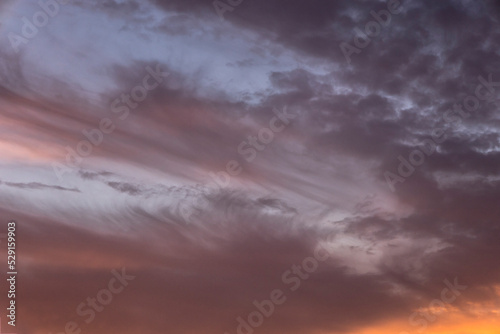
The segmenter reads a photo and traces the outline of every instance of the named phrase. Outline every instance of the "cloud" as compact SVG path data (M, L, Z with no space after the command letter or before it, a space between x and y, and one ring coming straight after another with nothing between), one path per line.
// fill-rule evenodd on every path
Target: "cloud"
M54 189L58 190L67 191L80 192L78 191L80 190L76 189L67 188L59 186L47 185L36 182L25 183L21 183L5 182L5 185L12 187L23 189L32 189L37 190L50 189Z
M408 317L440 296L444 279L457 279L469 288L443 317L443 326L457 319L468 329L472 321L462 318L484 308L493 315L498 297L498 230L499 166L498 67L498 5L492 1L404 1L400 12L348 64L338 44L353 41L356 32L387 6L384 1L244 1L220 21L210 1L78 1L58 16L18 54L13 54L3 38L0 65L0 141L2 172L0 216L18 221L22 280L19 298L20 332L61 332L68 320L83 321L74 311L79 304L105 287L112 269L125 268L138 278L83 330L92 332L149 333L234 333L238 318L253 311L252 301L266 299L274 288L286 291L287 302L258 330L263 333L366 333L408 326ZM400 156L409 159L410 153L431 137L435 129L444 129L447 135L405 181L390 192L383 173L398 170ZM293 293L281 274L311 255L317 245L329 246L335 253ZM60 181L53 172L53 163L67 165L75 162L70 154L83 142L95 140L101 119L110 119L115 127ZM481 101L468 117L449 122L446 113L470 101L482 79L492 75L492 101ZM114 109L115 100L137 95L133 88L144 83L150 67L170 74L143 99ZM263 146L277 111L285 108L297 117ZM242 170L223 188L214 182L214 175L226 175L229 163L237 160ZM10 29L34 8L29 5L12 8L4 22ZM239 146L244 142L256 152L255 160L246 159Z

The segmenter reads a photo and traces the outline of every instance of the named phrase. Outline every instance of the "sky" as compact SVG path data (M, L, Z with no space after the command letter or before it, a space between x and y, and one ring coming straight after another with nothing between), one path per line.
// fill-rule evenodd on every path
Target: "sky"
M7 308L7 222L16 221L16 327L2 310L1 332L21 334L139 333L218 334L500 334L500 48L500 2L491 0L335 0L22 0L0 2L0 251L2 258L1 309Z

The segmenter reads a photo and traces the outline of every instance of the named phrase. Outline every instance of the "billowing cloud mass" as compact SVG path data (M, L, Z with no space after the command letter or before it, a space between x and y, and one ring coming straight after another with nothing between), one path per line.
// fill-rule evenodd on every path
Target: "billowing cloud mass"
M16 221L16 328L2 310L1 332L22 334L75 333L357 334L404 333L455 334L500 334L500 205L500 3L493 0L356 0L323 1L319 0L75 0L7 1L0 3L0 180L1 254L7 260L7 222ZM0 306L6 311L8 285L2 279Z

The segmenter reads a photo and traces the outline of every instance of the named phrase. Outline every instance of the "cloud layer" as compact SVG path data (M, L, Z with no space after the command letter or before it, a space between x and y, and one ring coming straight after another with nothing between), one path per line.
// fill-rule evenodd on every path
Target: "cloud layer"
M429 333L497 333L500 283L499 255L500 139L499 5L494 1L290 1L266 0L242 1L220 16L210 0L103 1L50 2L53 13L31 38L25 34L43 8L35 0L0 4L0 151L0 212L5 222L12 219L18 223L19 270L18 333L60 333L70 321L88 333L237 333L238 319L256 311L253 302L270 298L271 290L282 289L287 299L254 333L378 333L425 330ZM89 323L77 311L80 304L107 287L114 269L136 277ZM293 291L282 275L311 256L320 245L332 253ZM430 305L455 278L468 289L440 312ZM376 35L365 36L365 27L378 19L384 21ZM347 43L357 50L347 57L341 43ZM388 6L398 6L397 14L388 15Z

